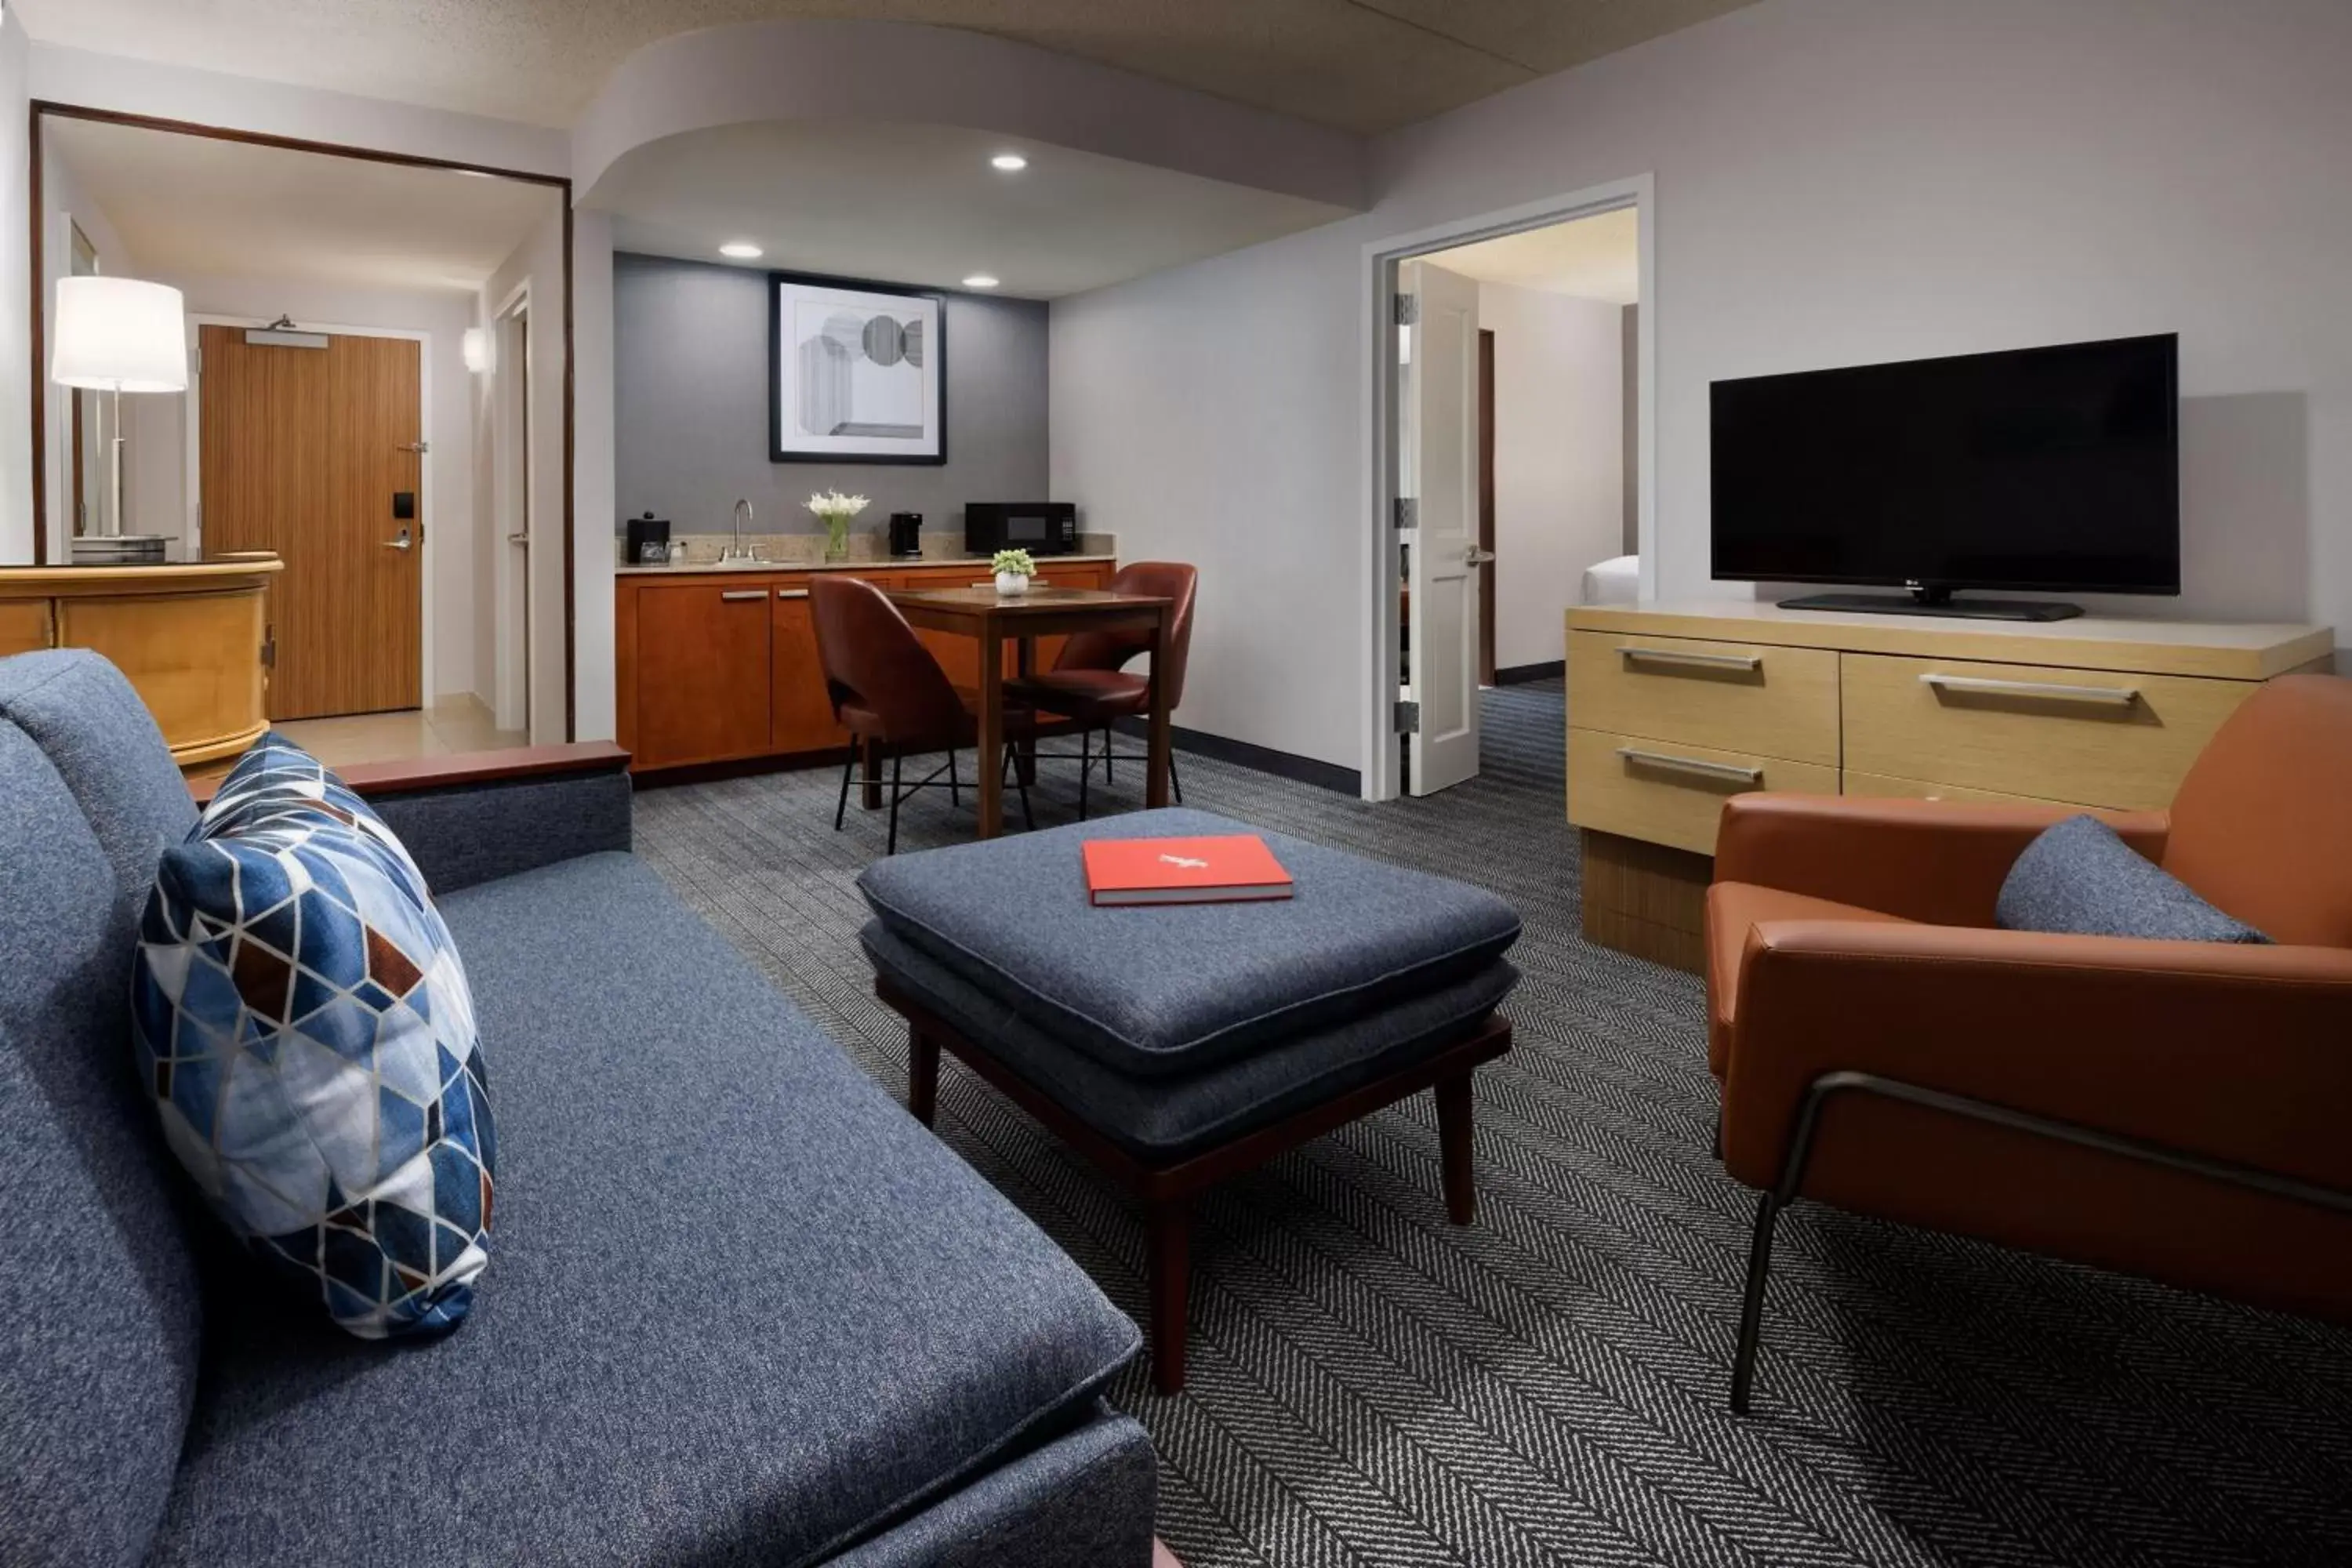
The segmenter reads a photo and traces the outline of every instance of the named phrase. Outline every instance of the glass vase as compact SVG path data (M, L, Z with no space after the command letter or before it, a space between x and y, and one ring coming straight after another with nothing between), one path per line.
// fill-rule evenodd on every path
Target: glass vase
M826 519L826 542L824 559L828 562L838 562L845 560L848 554L849 519L845 516Z

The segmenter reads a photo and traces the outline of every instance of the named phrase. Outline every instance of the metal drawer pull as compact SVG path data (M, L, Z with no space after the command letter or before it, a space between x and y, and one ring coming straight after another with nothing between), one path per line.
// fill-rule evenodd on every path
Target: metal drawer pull
M1919 682L1938 691L1969 692L2126 707L2138 701L2140 694L2136 688L2111 688L1963 677L1929 672L1919 675Z
M1614 651L1628 661L1645 661L1716 668L1728 668L1752 671L1759 669L1762 662L1761 656L1693 652L1620 645Z
M1761 783L1764 771L1759 767L1749 767L1656 752L1631 747L1619 747L1615 754L1627 762L1754 784Z
M723 591L720 596L723 601L730 602L744 601L762 601L767 597L766 590L761 589L754 590Z
M776 599L783 600L805 599L809 597L809 590L803 588L780 588L775 591Z

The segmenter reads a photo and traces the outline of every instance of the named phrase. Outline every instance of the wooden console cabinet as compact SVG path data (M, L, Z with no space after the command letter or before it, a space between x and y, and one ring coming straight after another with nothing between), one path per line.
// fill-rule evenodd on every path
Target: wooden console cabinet
M807 596L812 569L680 569L623 574L614 578L618 742L632 753L632 770L639 773L766 759L785 763L836 752L848 739L834 721L818 658ZM971 584L989 575L985 561L825 567L887 588ZM977 685L978 647L971 638L919 632L954 684ZM1100 588L1109 584L1115 563L1091 559L1041 564L1040 580L1061 586ZM1039 667L1049 666L1063 639L1039 639Z
M2332 669L2334 633L2325 626L2144 621L2092 617L2032 626L1958 619L1786 611L1762 602L1582 607L1567 612L1567 811L1584 845L1583 928L1588 940L1696 972L1702 965L1703 900L1724 798L1748 790L2051 803L2105 808L2163 808L2211 734L2255 686L2282 673Z
M268 651L268 589L282 564L275 555L258 553L182 565L0 568L0 656L49 647L87 647L105 656L122 671L153 716L178 763L188 768L238 754L268 731L265 700Z

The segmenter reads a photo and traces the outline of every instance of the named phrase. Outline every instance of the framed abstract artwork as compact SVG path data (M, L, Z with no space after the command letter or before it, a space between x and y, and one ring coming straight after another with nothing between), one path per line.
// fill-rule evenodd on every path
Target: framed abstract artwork
M802 461L941 464L946 462L943 300L939 293L887 285L779 272L772 274L770 458L774 462Z

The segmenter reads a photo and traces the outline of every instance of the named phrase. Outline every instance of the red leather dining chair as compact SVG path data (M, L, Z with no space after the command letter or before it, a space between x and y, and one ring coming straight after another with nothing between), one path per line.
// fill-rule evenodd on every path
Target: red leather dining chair
M827 573L811 578L810 601L819 658L835 717L856 740L844 772L835 826L842 828L852 775L863 753L870 767L887 753L891 763L887 851L895 855L899 805L917 789L934 787L944 772L952 804L961 804L955 750L978 744L978 721L972 695L958 691L897 607L872 584ZM904 755L946 751L947 762L911 785L901 783ZM1034 731L1034 712L1009 704L1003 721L1006 734L1026 736ZM1026 786L1015 776L1026 825L1034 827ZM1009 765L1012 748L1009 744L998 765Z
M1091 738L1098 729L1104 737L1101 763L1109 780L1112 764L1111 726L1118 719L1141 716L1150 710L1150 677L1125 670L1125 665L1151 651L1151 633L1139 627L1076 634L1067 640L1051 669L1007 685L1008 699L1066 719L1081 737L1079 819L1087 816L1088 778L1096 763ZM1108 586L1110 592L1167 598L1172 602L1167 668L1156 673L1166 681L1171 712L1181 702L1197 584L1197 568L1183 563L1139 561L1118 570ZM1169 773L1178 805L1183 800L1171 749Z

